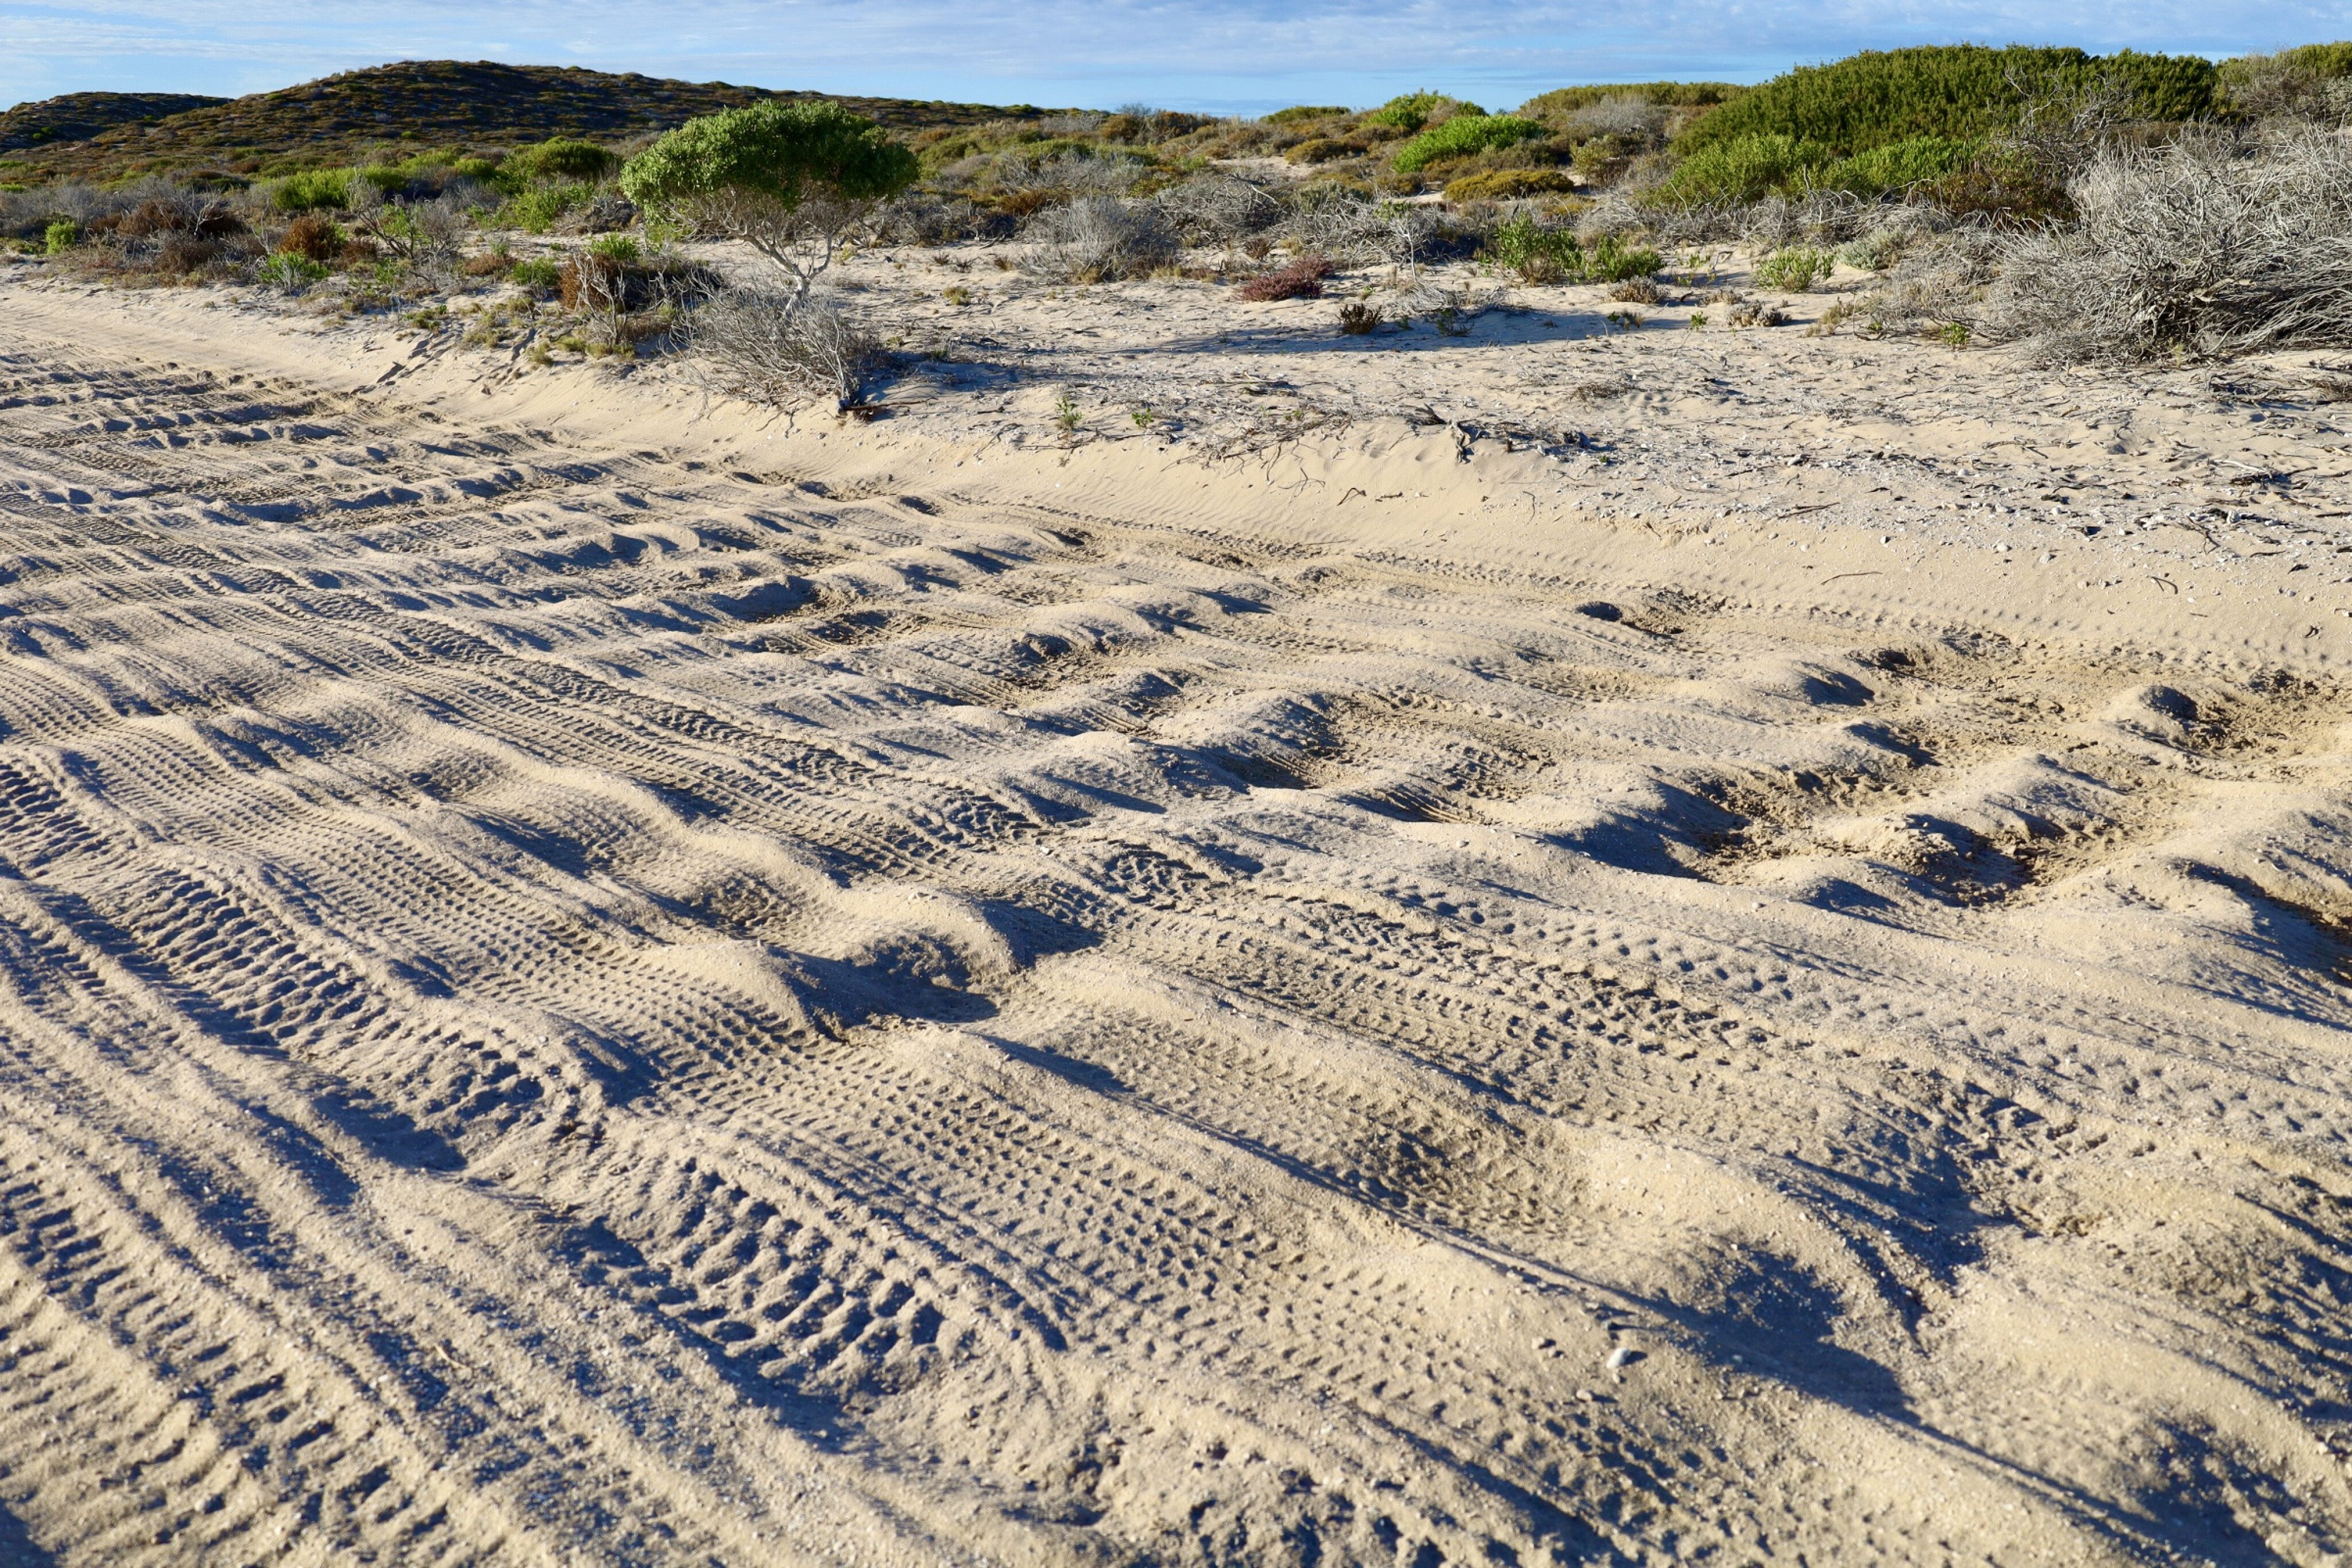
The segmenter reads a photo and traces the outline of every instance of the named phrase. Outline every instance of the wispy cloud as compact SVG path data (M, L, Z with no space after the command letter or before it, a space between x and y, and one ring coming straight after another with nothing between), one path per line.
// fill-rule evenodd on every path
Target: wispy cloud
M2027 41L2220 55L2352 35L2352 1L2157 0L2153 3L1908 0L1734 0L1718 5L1492 0L1190 0L1181 5L1151 0L668 0L657 8L610 0L291 4L282 0L99 0L91 5L0 5L0 103L91 87L240 93L400 57L493 58L792 87L977 101L1106 104L1137 100L1216 110L1251 110L1308 99L1362 103L1423 84L1507 104L1561 82L1666 77L1756 79L1799 63L1910 43Z

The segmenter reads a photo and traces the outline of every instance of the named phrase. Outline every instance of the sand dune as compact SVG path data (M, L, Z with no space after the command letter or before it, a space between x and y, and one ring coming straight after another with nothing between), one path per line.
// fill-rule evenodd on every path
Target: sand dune
M1468 343L1452 372L1495 427L1369 416L1224 464L1150 437L1061 448L1042 436L1045 384L971 388L869 428L710 408L659 375L527 374L349 326L292 332L181 296L86 296L14 284L0 301L0 1557L38 1563L2150 1563L2333 1560L2352 1533L2347 877L2342 441L2326 413L2179 372L2069 388L1982 355L1769 336ZM2268 509L2191 507L2175 480L2191 449L2279 480ZM1578 444L1540 408L1495 411L1519 386L1580 411Z

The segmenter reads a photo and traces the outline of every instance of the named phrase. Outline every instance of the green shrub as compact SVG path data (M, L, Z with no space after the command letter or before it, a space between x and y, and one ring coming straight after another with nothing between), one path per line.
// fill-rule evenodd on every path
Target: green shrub
M405 165L373 165L349 172L352 175L372 185L387 195L398 194L406 189L412 178L412 171Z
M340 209L348 204L351 169L326 169L292 173L278 181L271 193L272 203L280 212L298 213L331 208Z
M1828 278L1834 267L1834 257L1829 250L1811 246L1790 246L1776 251L1758 264L1755 276L1759 286L1790 293L1808 291L1816 281Z
M1664 263L1660 252L1645 247L1628 247L1614 235L1599 239L1585 261L1584 275L1588 280L1597 282L1619 282L1635 277L1654 275L1663 269Z
M635 237L623 234L607 234L590 240L586 247L589 254L625 266L637 264L641 259L641 248Z
M501 163L486 157L462 157L456 160L450 166L453 172L458 176L487 184L495 184L500 176Z
M557 181L591 183L608 177L622 162L618 155L594 143L579 140L557 138L516 151L508 157L500 168L508 177L526 184Z
M1967 164L1976 154L1978 143L1966 140L1928 136L1885 144L1825 166L1812 179L1822 188L1847 191L1860 195L1874 195L1938 180Z
M1535 170L1495 170L1467 175L1448 183L1444 190L1446 201L1455 204L1521 200L1540 195L1568 193L1575 189L1574 183L1558 169Z
M47 224L44 237L44 254L50 256L61 255L71 249L79 241L78 225L70 219L59 219Z
M1572 230L1539 226L1531 217L1522 214L1494 229L1482 250L1486 260L1517 273L1523 280L1532 283L1554 283L1582 277L1585 265L1583 252Z
M494 222L534 234L547 234L568 213L587 204L594 195L594 186L580 183L559 183L530 187L509 198L496 214Z
M1415 172L1438 159L1468 155L1506 147L1549 134L1541 122L1515 116L1491 116L1464 112L1406 141L1392 158L1392 166L1400 172Z
M2079 49L1962 45L1864 52L1832 63L1794 69L1704 115L1677 139L1676 150L1687 154L1765 135L1822 144L1844 156L1916 138L1975 139L2014 127L2025 104L2018 86L2088 89L2104 81L2117 80L2132 90L2134 113L2148 120L2175 121L2210 117L2220 105L2216 66L2203 58L2122 53L2096 57Z
M553 294L560 286L560 267L551 259L533 258L516 263L509 272L509 280L537 294Z
M1342 116L1349 112L1345 107L1318 107L1303 105L1286 108L1263 117L1267 124L1286 125Z
M1805 175L1835 161L1830 147L1777 133L1763 133L1707 144L1687 156L1655 193L1655 199L1676 204L1725 200L1753 200L1772 190L1790 187Z
M1483 116L1485 111L1475 105L1452 99L1444 94L1423 91L1398 96L1365 118L1366 123L1394 127L1409 132L1417 131L1448 110L1456 116Z

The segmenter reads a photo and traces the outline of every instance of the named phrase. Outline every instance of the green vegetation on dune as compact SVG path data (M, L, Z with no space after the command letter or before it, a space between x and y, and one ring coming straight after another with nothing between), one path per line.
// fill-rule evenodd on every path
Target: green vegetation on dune
M1508 146L1547 135L1547 128L1538 121L1518 117L1465 113L1457 115L1406 142L1393 156L1391 167L1402 172L1414 172L1441 159L1463 156Z
M1752 137L1779 136L1825 146L1841 157L1919 138L1976 139L2016 125L2030 91L2089 91L2112 83L2128 90L2131 113L2148 120L2177 121L2210 117L2220 109L2217 67L2203 58L2122 52L2100 57L2077 49L1963 45L1864 52L1833 63L1794 69L1706 114L1677 138L1675 149L1686 156Z

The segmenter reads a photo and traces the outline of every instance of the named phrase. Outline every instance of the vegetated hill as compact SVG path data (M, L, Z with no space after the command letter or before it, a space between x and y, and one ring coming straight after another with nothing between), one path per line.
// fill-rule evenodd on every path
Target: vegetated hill
M491 62L411 61L344 73L276 91L203 103L150 122L135 120L99 128L71 141L55 141L12 151L0 163L0 177L21 182L67 177L106 182L136 172L173 171L248 176L350 163L385 142L425 147L511 147L562 135L612 142L667 129L695 116L769 99L833 100L902 132L1037 114L1038 110L770 89L719 82L695 83L570 68L513 66ZM113 99L136 95L76 95Z
M112 128L129 123L155 120L188 110L226 103L229 99L196 94L90 91L73 93L19 105L0 113L0 151L83 141Z
M2202 57L2148 55L2128 50L2103 57L2069 48L1961 45L1865 52L1818 67L1800 68L1765 83L1699 119L1675 141L1679 153L1753 136L1782 135L1850 155L1919 137L1975 138L2015 124L2025 101L2024 89L2091 89L2112 82L2130 91L2133 113L2147 120L2178 121L2210 117L2221 110L2217 66Z

